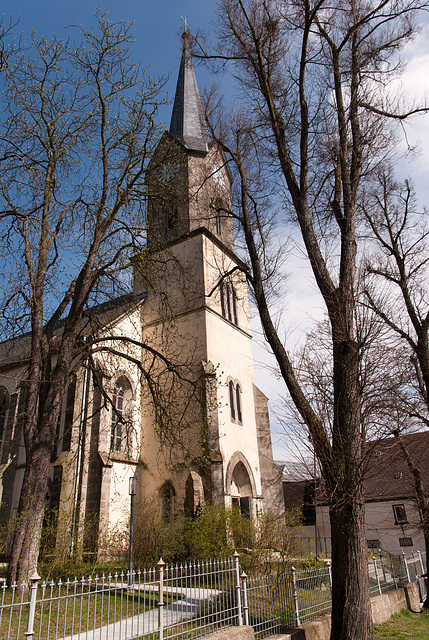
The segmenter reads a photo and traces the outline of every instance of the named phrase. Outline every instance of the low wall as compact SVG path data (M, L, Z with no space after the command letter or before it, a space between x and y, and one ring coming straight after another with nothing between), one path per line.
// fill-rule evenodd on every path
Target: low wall
M241 626L233 627L217 631L217 632L204 636L204 640L254 640L255 637L253 627L244 625L245 626Z
M414 611L420 611L420 605L417 584L413 583L387 592L381 595L376 596L371 599L372 612L374 624L381 624L389 619L392 615L401 611L407 608ZM289 634L276 635L271 637L270 640L329 640L331 628L331 617L328 615L314 621L306 623Z

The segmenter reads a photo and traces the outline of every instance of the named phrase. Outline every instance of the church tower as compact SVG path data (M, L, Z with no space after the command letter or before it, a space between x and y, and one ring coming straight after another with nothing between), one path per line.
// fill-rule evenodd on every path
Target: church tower
M183 49L170 127L169 131L164 133L149 166L148 179L149 200L147 222L148 248L154 248L203 227L209 230L229 249L234 250L232 217L227 213L230 209L230 191L232 178L223 153L210 141L202 109L200 97L193 67L190 46L190 34L186 32L182 35Z
M143 338L163 348L165 352L191 359L200 387L200 402L188 406L190 428L182 437L189 440L188 454L182 459L170 460L170 464L160 462L157 429L149 410L143 409L141 485L148 496L159 491L169 509L194 511L207 499L221 505L238 506L252 518L265 509L281 508L282 500L280 475L273 462L267 404L267 398L254 386L254 378L245 266L235 254L231 195L232 177L223 153L216 143L209 140L191 57L190 34L186 32L182 35L183 49L170 127L163 135L149 165L147 182L148 194L147 237L148 253L154 257L153 275L149 289L136 270L135 287L137 292L147 289L148 297L143 308Z

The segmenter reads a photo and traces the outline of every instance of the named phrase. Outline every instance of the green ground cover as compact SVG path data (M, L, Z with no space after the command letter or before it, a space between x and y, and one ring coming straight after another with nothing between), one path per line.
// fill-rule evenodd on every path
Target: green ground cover
M376 626L375 634L376 640L428 640L429 636L429 611L424 611L421 613L416 613L406 610L398 614L393 615L391 619L384 624Z

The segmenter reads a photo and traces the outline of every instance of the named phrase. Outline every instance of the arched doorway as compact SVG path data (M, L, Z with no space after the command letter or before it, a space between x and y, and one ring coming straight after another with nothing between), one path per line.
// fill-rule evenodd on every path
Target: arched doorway
M256 495L255 484L252 471L245 457L240 453L236 453L231 459L228 466L226 478L226 495L229 495L231 499L231 506L239 509L242 514L251 519L253 515L253 503Z

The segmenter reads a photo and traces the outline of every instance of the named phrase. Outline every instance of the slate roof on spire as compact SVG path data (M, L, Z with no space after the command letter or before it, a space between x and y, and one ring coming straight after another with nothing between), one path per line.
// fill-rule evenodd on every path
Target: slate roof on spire
M183 45L182 56L176 90L171 121L170 128L170 133L179 140L190 150L208 152L209 137L203 114L200 97L193 67L189 40L191 35L186 31L182 34Z

